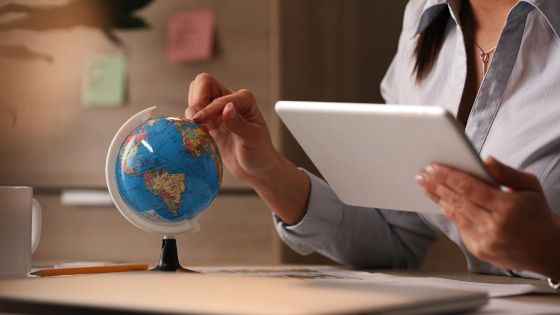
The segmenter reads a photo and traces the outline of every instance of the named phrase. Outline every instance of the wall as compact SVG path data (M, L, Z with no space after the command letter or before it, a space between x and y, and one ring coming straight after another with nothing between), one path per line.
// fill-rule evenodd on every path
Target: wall
M137 13L151 24L148 30L117 31L116 35L127 45L124 49L116 46L98 29L83 26L45 31L17 30L0 33L0 44L24 44L31 49L54 56L54 61L0 58L0 184L34 186L36 198L42 203L44 213L42 242L33 257L34 263L63 260L92 260L157 262L162 236L144 232L127 222L113 206L78 207L61 205L59 195L62 189L105 189L105 159L109 145L118 128L132 115L146 108L157 105L156 114L182 116L187 105L188 86L198 73L212 73L233 89L251 88L267 120L272 120L272 72L276 64L270 51L271 39L275 36L270 27L274 1L252 0L199 0L169 1L157 0ZM211 206L199 216L202 232L178 236L180 259L187 264L269 264L279 261L278 241L272 227L270 211L251 189L225 171L221 193ZM174 11L208 8L214 10L216 21L216 46L214 58L207 62L169 64L165 58L167 19ZM81 104L81 90L85 59L95 53L126 53L128 60L128 101L122 108L84 108ZM0 6L13 2L36 5L64 4L69 1L1 1ZM0 21L8 21L21 15L13 14ZM16 113L17 119L14 124L11 110Z
M207 72L216 76L233 89L251 87L266 118L271 119L270 53L269 2L260 0L219 1L214 0L164 1L155 1L138 14L150 23L150 30L117 31L116 33L128 47L129 75L128 103L123 108L89 109L81 106L81 88L84 64L88 56L98 53L119 53L123 50L111 43L99 29L84 27L43 31L15 30L1 34L0 43L22 43L35 50L52 55L55 59L52 64L39 60L0 59L2 104L17 110L17 120L14 126L9 115L1 115L0 132L3 136L0 151L3 162L0 166L0 184L22 184L55 189L71 187L104 188L105 184L104 170L106 151L116 131L132 115L150 106L159 106L156 114L182 116L187 105L188 86L198 73ZM209 62L170 64L165 59L167 19L174 11L211 7L215 11L217 44L215 57ZM224 176L224 188L247 188L244 184L226 172Z
M141 231L126 221L114 207L80 207L60 205L60 190L72 188L105 189L104 169L106 152L113 135L129 117L143 109L157 104L157 115L184 115L189 83L198 73L209 72L234 90L246 88L252 91L272 131L273 142L290 159L298 165L317 172L295 141L274 115L273 105L277 99L381 103L379 84L396 50L406 1L336 0L157 0L137 13L150 23L149 30L116 31L128 48L118 48L98 29L79 27L46 31L17 30L0 33L0 44L20 43L55 57L52 64L42 60L0 59L0 185L27 185L35 187L36 196L44 208L44 232L41 244L33 257L34 263L61 260L157 261L161 237ZM210 208L200 215L201 233L178 236L179 254L184 264L222 264L333 263L319 256L301 257L279 241L272 226L270 211L251 189L226 171L221 192ZM174 11L211 7L216 17L216 46L214 59L207 62L171 64L165 60L167 19ZM127 103L124 107L87 109L80 104L84 62L92 53L126 53L129 62ZM464 269L464 260L458 249L444 239L436 245L423 269ZM63 4L69 1L26 0L14 1L0 0L0 7L8 3ZM0 24L15 16L0 16ZM18 116L14 123L13 111Z
M35 196L43 207L43 228L41 242L33 257L35 263L63 261L92 261L139 262L157 263L161 246L161 236L143 231L130 224L114 207L101 207L97 206L83 207L62 205L58 194L40 194ZM189 233L178 235L177 240L180 261L184 265L271 264L278 262L279 256L272 245L276 239L273 230L271 217L268 209L257 196L219 195L210 207L197 217L202 231L193 234Z

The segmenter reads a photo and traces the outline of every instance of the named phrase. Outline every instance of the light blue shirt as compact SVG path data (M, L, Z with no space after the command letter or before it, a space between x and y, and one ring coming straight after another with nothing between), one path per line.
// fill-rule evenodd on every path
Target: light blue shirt
M560 1L525 0L518 3L509 13L494 54L471 111L465 132L482 157L490 155L513 167L533 173L540 179L550 206L556 213L560 215ZM382 267L411 268L419 266L435 240L444 233L461 248L465 255L471 272L545 278L540 275L525 271L509 271L479 260L468 251L458 235L455 225L441 214L424 214L348 206L342 203L326 183L311 174L311 191L307 214L301 222L293 226L288 226L276 217L274 218L279 235L292 248L301 254L320 253L342 263L362 267ZM443 106L452 113L457 112L466 78L467 57L459 15L461 1L445 0L411 0L407 6L397 53L381 85L382 95L387 103ZM451 16L445 32L443 45L433 69L421 83L416 84L413 74L412 52L416 42L416 37L441 10L450 10Z

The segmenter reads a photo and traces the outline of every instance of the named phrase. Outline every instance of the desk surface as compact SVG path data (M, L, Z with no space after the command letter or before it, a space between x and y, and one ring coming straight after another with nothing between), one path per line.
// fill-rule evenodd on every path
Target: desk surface
M373 312L383 314L427 314L470 310L484 305L488 301L485 293L467 290L452 290L441 288L422 288L410 286L396 286L383 283L375 284L352 283L335 279L325 281L301 280L291 278L263 277L250 277L238 275L133 271L129 272L24 279L0 281L0 309L13 312L37 314L71 314L78 313L99 314L234 314L243 315L256 314L284 315L289 314L314 315L359 314Z
M486 275L472 274L464 272L438 272L422 271L400 270L367 270L373 272L380 272L397 276L414 277L433 277L474 282L505 284L530 284L540 286L547 285L543 281L528 279ZM540 294L530 294L532 295L527 295L503 298L498 298L504 300L552 305L560 305L560 295ZM344 300L350 300L360 298L354 293L344 298ZM42 280L47 280L48 283L50 279L29 279L36 283L36 281L43 282ZM113 295L118 297L121 293ZM298 268L304 267L306 266L298 266ZM289 291L294 291L291 287ZM131 284L128 281L127 286ZM56 294L53 298L57 298ZM78 279L74 279L77 281L80 282ZM77 285L75 283L71 285ZM286 290L281 292L287 292ZM369 298L363 299L368 300Z

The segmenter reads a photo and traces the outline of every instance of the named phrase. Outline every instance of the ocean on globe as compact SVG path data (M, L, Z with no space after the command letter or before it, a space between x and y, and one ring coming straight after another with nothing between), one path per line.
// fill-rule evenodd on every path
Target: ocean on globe
M173 117L165 117L161 116L147 120L133 130L125 139L119 149L115 165L115 172L118 191L129 207L144 218L156 223L165 224L171 224L194 218L210 204L216 195L221 185L223 170L221 159L216 144L206 128L189 120Z

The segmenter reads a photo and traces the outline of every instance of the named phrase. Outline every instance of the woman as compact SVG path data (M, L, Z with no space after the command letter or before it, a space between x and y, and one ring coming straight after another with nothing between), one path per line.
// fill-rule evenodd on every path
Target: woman
M201 74L191 83L186 117L206 125L218 143L226 165L233 174L251 185L273 211L279 235L291 247L303 255L316 251L343 263L365 267L414 267L419 265L440 233L444 233L461 247L467 258L469 270L473 272L543 278L560 279L560 253L555 249L560 242L560 166L560 87L560 5L555 1L524 0L467 1L411 0L407 6L398 51L382 83L382 93L386 103L439 105L456 114L473 144L486 159L486 166L504 189L495 189L464 173L439 165L430 165L415 178L424 192L442 207L444 216L345 206L323 181L297 168L272 147L269 132L251 93L246 90L234 92L209 75ZM506 166L490 156L494 156L519 170Z

